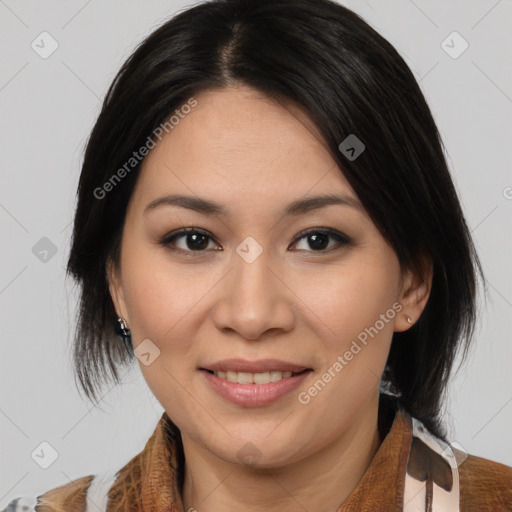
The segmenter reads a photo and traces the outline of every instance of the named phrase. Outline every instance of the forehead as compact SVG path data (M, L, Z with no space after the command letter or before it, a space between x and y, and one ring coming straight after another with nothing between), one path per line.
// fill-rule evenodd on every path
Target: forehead
M147 202L164 193L183 193L214 197L220 202L227 203L237 200L249 204L257 200L267 204L286 202L307 194L340 192L355 195L330 153L317 128L302 109L291 103L280 103L255 90L245 87L231 87L224 89L206 91L193 97L197 103L188 114L184 115L145 158L136 189L137 201Z

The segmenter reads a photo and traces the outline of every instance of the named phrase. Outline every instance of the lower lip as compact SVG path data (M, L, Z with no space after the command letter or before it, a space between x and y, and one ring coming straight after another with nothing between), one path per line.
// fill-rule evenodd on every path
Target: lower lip
M200 370L205 376L211 387L223 397L233 403L241 406L250 407L262 406L270 403L278 399L297 388L311 372L311 370L305 371L297 375L266 384L248 384L232 383L225 379L221 379L205 370Z

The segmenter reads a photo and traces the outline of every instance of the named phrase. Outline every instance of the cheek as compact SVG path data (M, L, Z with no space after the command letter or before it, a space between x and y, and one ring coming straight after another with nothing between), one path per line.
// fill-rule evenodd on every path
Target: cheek
M132 340L136 354L139 343L142 348L147 338L154 345L146 345L158 355L147 366L142 359L137 362L148 386L156 398L167 411L187 411L190 407L190 397L184 391L190 378L191 372L194 367L193 348L193 329L190 323L193 318L193 312L201 296L211 287L197 279L191 281L190 276L172 269L169 264L155 258L155 254L139 252L137 258L127 258L123 272L125 284L125 297L129 315Z
M175 342L183 338L178 334L186 323L187 316L192 312L194 307L207 292L211 285L208 278L203 280L197 278L197 270L193 271L192 264L188 270L184 270L172 265L169 258L164 249L150 247L139 249L130 254L130 244L127 242L123 272L125 295L130 321L140 339L150 338L158 345L164 344L168 340Z
M319 273L302 284L302 289L297 293L303 300L306 306L312 312L308 315L317 325L317 332L324 334L318 337L329 340L340 349L367 329L375 325L382 315L387 316L387 322L378 322L377 327L384 337L388 337L393 331L392 306L396 298L395 294L398 277L393 260L386 265L373 261L366 261L362 258L355 258L345 265L333 268L330 272ZM314 281L314 286L307 285Z
M319 281L315 281L314 291L308 295L307 302L316 315L310 315L311 321L316 324L318 336L325 356L319 378L324 382L330 382L325 386L329 389L318 401L318 407L329 407L330 400L337 400L343 402L346 412L357 403L363 403L378 388L387 358L394 329L394 319L396 312L392 307L397 297L397 285L399 277L399 266L393 257L383 251L375 251L366 256L359 254L357 258L351 259L328 274L319 275Z

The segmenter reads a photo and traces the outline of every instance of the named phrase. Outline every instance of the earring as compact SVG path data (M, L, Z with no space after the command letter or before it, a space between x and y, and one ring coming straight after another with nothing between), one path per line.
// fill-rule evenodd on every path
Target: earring
M410 325L411 324L413 323L411 317L407 315L406 316L407 321Z
M116 326L116 333L124 338L127 338L131 336L130 331L130 330L127 326L125 321L122 317L118 317L117 319Z

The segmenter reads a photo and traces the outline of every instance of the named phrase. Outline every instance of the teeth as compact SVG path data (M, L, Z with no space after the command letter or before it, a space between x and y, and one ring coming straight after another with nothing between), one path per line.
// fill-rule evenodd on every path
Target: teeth
M218 377L233 383L252 384L267 384L271 382L276 382L285 378L288 378L296 374L289 371L284 372L280 371L275 371L255 373L227 371L219 371L213 373Z

